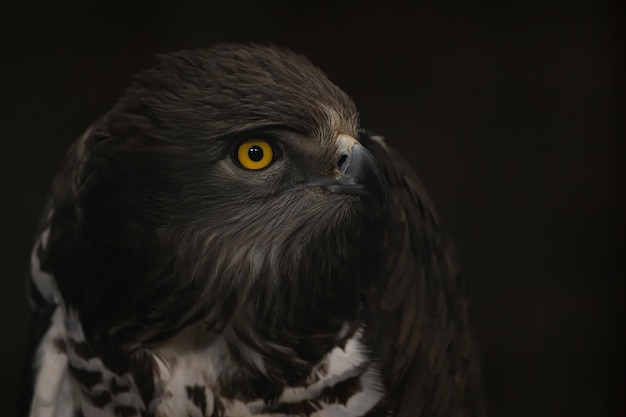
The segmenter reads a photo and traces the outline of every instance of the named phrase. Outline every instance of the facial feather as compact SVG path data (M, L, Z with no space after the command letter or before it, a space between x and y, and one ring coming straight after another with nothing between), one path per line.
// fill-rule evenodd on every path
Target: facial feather
M79 178L77 235L87 243L80 250L84 262L76 267L76 277L61 277L60 287L81 287L69 302L79 306L84 318L87 333L101 333L121 344L153 342L200 317L223 323L243 306L256 305L259 318L290 314L314 315L330 306L343 316L353 315L359 306L353 290L359 284L350 259L362 259L359 231L364 210L358 197L328 194L318 189L297 189L293 187L311 177L327 175L335 170L336 136L341 132L357 136L357 113L351 100L303 57L273 48L245 48L225 45L202 53L186 52L160 57L156 67L139 75L127 93L107 116L96 126L84 145L88 156ZM283 153L274 164L261 172L250 172L237 167L232 160L233 147L244 138L269 137ZM304 304L304 294L314 294Z

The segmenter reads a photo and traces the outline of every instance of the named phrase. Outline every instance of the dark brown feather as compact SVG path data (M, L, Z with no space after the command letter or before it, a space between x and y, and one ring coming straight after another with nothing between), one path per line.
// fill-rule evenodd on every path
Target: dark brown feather
M418 178L408 163L398 154L384 145L381 138L375 138L363 131L361 141L374 155L388 182L388 209L386 231L381 247L388 255L388 271L382 282L375 285L368 297L368 305L374 318L368 327L374 356L380 361L382 376L388 390L385 405L397 417L484 416L485 410L480 378L478 346L469 316L467 294L452 256L451 249L440 230L433 207Z

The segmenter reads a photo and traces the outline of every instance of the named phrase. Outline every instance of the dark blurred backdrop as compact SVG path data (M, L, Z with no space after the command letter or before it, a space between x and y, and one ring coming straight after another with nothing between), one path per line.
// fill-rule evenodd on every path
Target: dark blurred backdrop
M28 318L24 282L36 220L52 178L68 145L96 118L112 106L137 71L154 63L154 53L208 46L218 41L268 42L288 46L307 55L356 100L365 126L387 137L390 144L401 149L421 175L451 236L456 241L471 292L483 353L485 387L491 416L625 416L624 304L626 300L624 280L624 142L624 51L618 19L623 10L616 2L512 2L458 1L369 4L354 1L330 4L279 1L271 3L235 0L224 2L104 2L59 6L44 5L2 6L0 64L0 162L2 245L0 253L0 415L12 415L24 351Z

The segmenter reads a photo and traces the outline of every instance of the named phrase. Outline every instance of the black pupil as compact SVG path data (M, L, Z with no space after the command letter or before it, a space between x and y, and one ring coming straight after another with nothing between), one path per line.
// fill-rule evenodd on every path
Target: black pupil
M248 155L251 161L258 162L263 159L264 153L262 149L262 148L256 145L254 145L250 147L248 151Z

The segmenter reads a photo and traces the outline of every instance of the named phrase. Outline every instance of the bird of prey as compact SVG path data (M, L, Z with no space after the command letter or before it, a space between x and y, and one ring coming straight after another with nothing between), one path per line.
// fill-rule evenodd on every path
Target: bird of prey
M469 317L467 292L428 198L409 164L379 136L361 127L354 102L305 57L284 48L262 45L220 44L211 48L160 55L154 67L139 74L121 99L73 144L55 180L32 253L29 297L34 310L31 367L23 414L33 417L332 416L460 417L484 415L477 344Z

